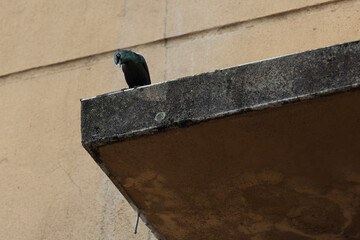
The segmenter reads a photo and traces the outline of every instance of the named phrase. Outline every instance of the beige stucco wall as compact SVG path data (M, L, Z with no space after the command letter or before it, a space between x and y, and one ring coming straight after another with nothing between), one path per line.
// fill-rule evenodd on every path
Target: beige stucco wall
M113 63L113 51L119 48L130 48L144 55L148 63L153 83L267 58L360 39L360 0L329 1L323 0L226 0L222 1L208 0L193 1L187 0L147 0L65 1L52 2L43 0L19 1L3 0L0 4L0 215L0 239L153 239L144 225L140 224L137 235L131 234L136 214L81 146L80 125L80 99L126 87L121 71Z

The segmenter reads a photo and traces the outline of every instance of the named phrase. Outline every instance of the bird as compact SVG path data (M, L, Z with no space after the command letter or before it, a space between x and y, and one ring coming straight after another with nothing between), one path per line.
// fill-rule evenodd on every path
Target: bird
M121 65L125 78L126 82L130 88L135 88L139 86L150 85L151 83L150 76L147 64L144 57L141 55L131 51L132 50L124 50L120 51L116 51L114 55L114 62L120 69Z

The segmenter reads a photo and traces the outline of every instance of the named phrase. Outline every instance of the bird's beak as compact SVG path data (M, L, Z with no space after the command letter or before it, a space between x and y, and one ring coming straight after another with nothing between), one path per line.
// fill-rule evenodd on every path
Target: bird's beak
M117 65L120 69L121 66L121 60L119 58L119 61Z

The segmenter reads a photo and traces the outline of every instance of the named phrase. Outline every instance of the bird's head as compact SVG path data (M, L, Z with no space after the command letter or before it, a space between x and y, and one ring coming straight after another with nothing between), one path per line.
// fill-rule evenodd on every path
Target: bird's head
M122 63L121 58L121 54L122 56L121 52L123 51L117 51L114 55L114 61L117 66L120 67Z
M128 62L134 54L132 51L117 51L114 55L114 60L115 64L119 67L121 67L121 64L126 64L127 60Z

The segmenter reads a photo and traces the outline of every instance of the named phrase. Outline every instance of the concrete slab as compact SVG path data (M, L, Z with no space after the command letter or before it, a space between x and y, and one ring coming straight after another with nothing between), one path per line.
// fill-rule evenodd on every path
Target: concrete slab
M360 42L358 41L291 55L285 56L129 90L116 92L82 100L82 143L134 208L139 210L143 219L160 239L327 239L342 238L355 239L360 236L360 172Z

